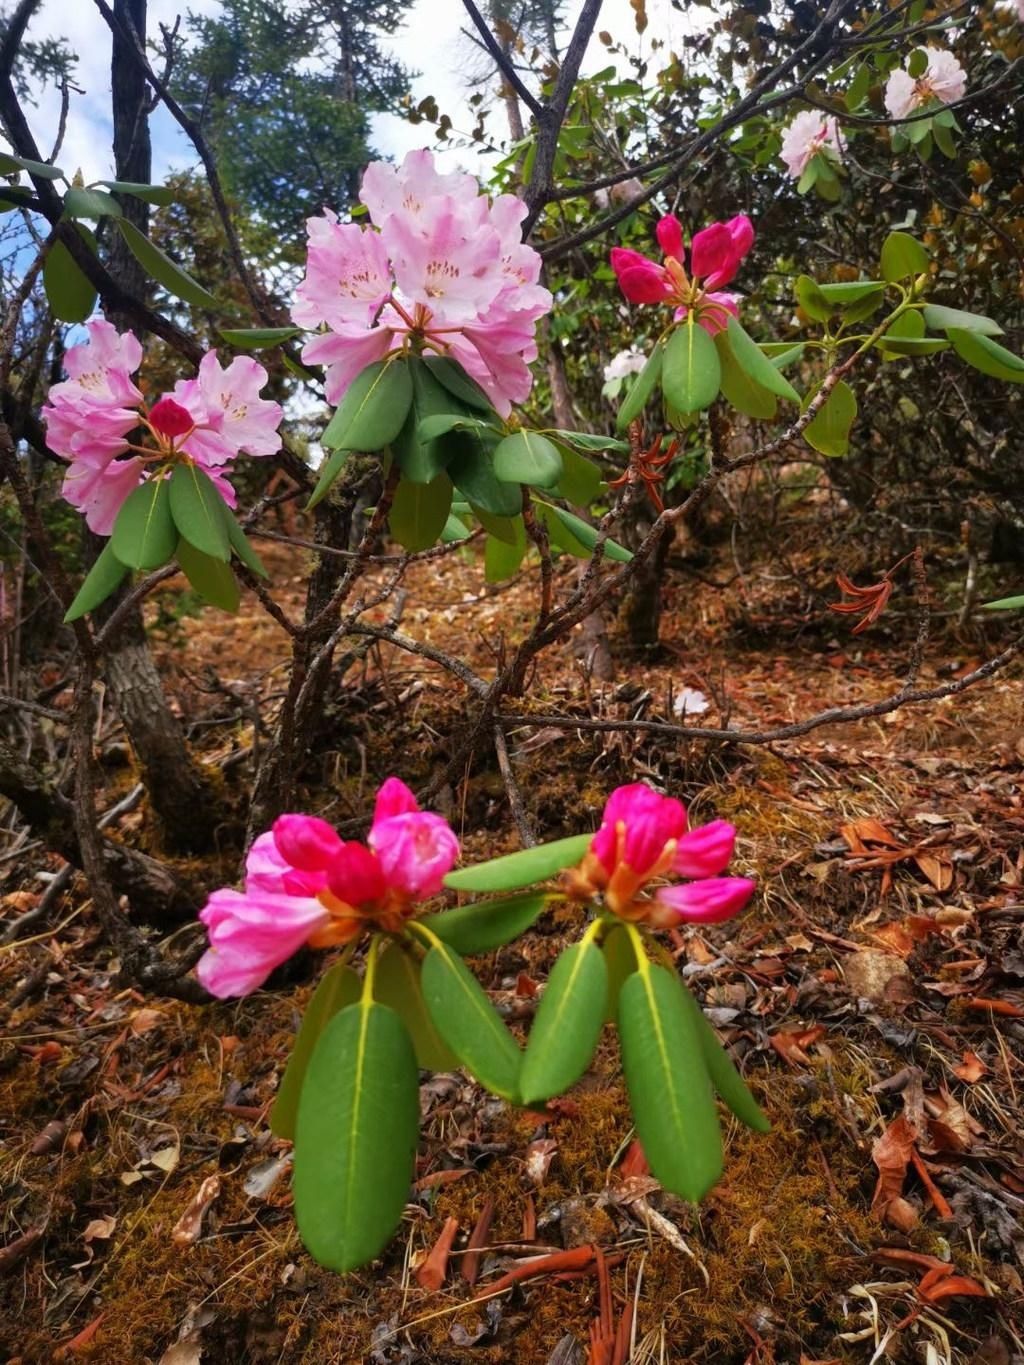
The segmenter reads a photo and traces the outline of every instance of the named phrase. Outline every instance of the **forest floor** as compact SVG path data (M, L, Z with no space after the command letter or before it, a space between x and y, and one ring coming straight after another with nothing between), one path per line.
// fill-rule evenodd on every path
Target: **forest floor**
M675 936L675 957L775 1126L766 1138L728 1127L725 1178L698 1210L664 1194L648 1177L634 1145L613 1041L604 1040L591 1075L545 1113L514 1111L456 1074L424 1078L418 1177L397 1238L374 1266L343 1278L320 1269L302 1250L291 1218L288 1145L272 1138L265 1120L312 977L241 1001L198 1008L112 986L118 967L100 936L79 878L55 906L56 918L0 953L0 1157L7 1200L0 1212L0 1356L9 1363L86 1359L117 1365L358 1363L584 1365L592 1324L632 1342L629 1361L738 1365L871 1365L878 1361L1002 1365L1024 1361L1024 792L1024 698L1017 671L948 701L766 747L711 746L627 734L584 734L525 723L511 735L514 764L537 835L548 839L594 827L607 792L620 781L647 778L690 801L696 822L724 816L739 827L737 870L757 875L761 893L739 921ZM704 723L771 725L895 690L913 628L884 621L861 637L821 606L805 612L750 584L723 594L675 571L667 586L662 650L650 661L618 661L615 682L589 680L570 648L543 658L522 711L669 719L684 687L708 695ZM334 696L308 780L307 807L340 824L364 813L376 783L391 771L420 787L444 766L465 720L463 697L434 665L376 647ZM200 614L173 581L152 605L150 627L169 686L204 755L241 792L256 711L279 697L288 642L248 595L237 618ZM415 568L401 629L490 669L502 632L513 639L535 602L536 577L488 592L472 555ZM473 964L514 1027L527 1025L538 989L576 915L558 911L519 943ZM494 755L480 754L465 782L439 798L471 858L515 848L516 839ZM31 848L1 864L0 927L33 905L56 861ZM111 806L135 781L122 736L108 715L97 738ZM947 638L928 648L924 682L964 673L992 649ZM526 1256L592 1247L561 1268L493 1294L489 1286ZM298 609L304 572L303 552L271 546L266 555L285 606ZM488 1207L494 1213L472 1288L464 1275L467 1240ZM236 879L239 831L229 820L218 833L217 876ZM458 1225L439 1289L423 1263L451 1218ZM118 837L152 847L144 808L119 821Z

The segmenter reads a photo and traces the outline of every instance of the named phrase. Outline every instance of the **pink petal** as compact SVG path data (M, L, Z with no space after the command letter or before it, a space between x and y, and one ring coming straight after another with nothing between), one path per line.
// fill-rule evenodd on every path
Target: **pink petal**
M649 263L643 266L628 267L619 274L618 278L622 293L630 302L643 304L662 302L671 295L672 285L662 268Z
M684 246L682 226L675 215L670 214L661 218L656 228L657 239L665 255L672 257L681 262L683 257Z
M150 409L149 416L150 424L165 437L172 438L183 435L193 427L194 423L192 416L188 410L169 396L164 396Z
M419 811L419 805L412 791L397 777L391 776L382 784L377 793L374 812L373 823L395 816Z
M668 841L681 838L687 827L686 807L680 801L660 795L643 782L620 786L612 793L604 809L601 826L591 843L591 850L609 872L613 871L619 855L633 872L642 875L651 870L661 857ZM618 847L618 825L624 826L622 849Z
M320 818L298 814L286 814L278 817L273 826L273 837L278 850L290 866L304 872L326 871L342 847L342 840L332 826Z
M427 812L412 812L376 822L369 836L371 845L377 854L389 886L414 900L424 899L439 893L445 876L458 858L459 846L455 835L441 816Z
M356 841L343 843L333 860L327 876L329 888L333 894L346 903L355 906L371 904L380 900L387 890L387 880L380 860L364 845Z
M273 969L298 950L330 917L317 900L248 891L244 894L228 889L213 892L199 917L207 927L211 946L197 964L197 976L206 989L221 999L249 994L260 986Z
M731 859L735 845L736 831L732 824L723 820L716 820L686 833L679 839L673 864L672 871L677 875L693 878L703 878L714 877L723 872Z
M748 216L740 214L735 216L726 223L732 237L734 251L741 260L748 252L753 244L755 236L753 225Z
M732 234L725 223L716 222L696 233L692 239L691 250L691 272L695 277L704 278L719 274L730 267L733 262L734 250Z
M744 908L756 889L756 881L740 877L713 877L676 886L661 888L656 892L656 904L670 909L681 922L716 923L731 919Z

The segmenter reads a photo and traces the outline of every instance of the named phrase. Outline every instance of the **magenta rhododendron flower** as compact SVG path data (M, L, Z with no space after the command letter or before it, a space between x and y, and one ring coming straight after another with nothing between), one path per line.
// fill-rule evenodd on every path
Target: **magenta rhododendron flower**
M689 830L686 808L680 801L661 795L642 782L616 788L605 805L601 825L580 865L566 876L570 896L587 901L599 893L606 908L623 919L668 928L684 921L717 923L742 911L757 885L749 878L722 876L733 854L736 828L720 820ZM684 885L650 885L670 877L692 878Z
M948 104L960 99L966 92L967 73L953 54L945 50L927 47L922 50L927 54L928 64L924 73L916 78L903 69L893 71L887 80L884 96L885 109L893 119L904 119L933 102Z
M799 112L783 133L780 155L791 177L799 180L814 156L823 152L832 160L838 161L845 144L837 120L816 110Z
M253 843L247 858L244 891L217 890L199 915L208 930L210 946L197 965L198 978L211 993L222 998L249 994L260 986L272 970L304 945L327 947L353 941L369 928L397 934L420 902L437 894L460 849L456 837L442 816L421 811L412 792L393 776L380 787L367 844L344 841L328 823L314 816L287 813Z
M273 454L281 447L277 429L282 413L281 406L258 396L268 377L264 368L251 358L239 357L223 368L212 351L201 361L197 379L178 381L172 395L162 397L147 410L143 395L131 377L142 361L142 347L131 331L120 335L109 322L99 318L87 323L88 341L68 350L64 361L68 379L51 387L42 413L50 448L70 461L62 489L65 499L84 513L91 530L108 536L124 499L147 477L161 477L174 463L190 463L204 469L231 507L236 497L223 469L241 453L257 456Z
M430 150L410 151L400 167L373 162L364 175L360 196L374 227L341 224L330 211L308 221L309 245L305 278L297 289L292 315L299 326L327 328L306 344L304 359L327 367L327 398L337 403L362 368L394 351L408 348L451 356L486 391L502 416L528 396L532 381L528 363L536 358L535 324L551 308L551 294L539 284L540 256L521 241L521 224L527 208L515 195L501 195L489 201L471 175L437 172Z
M727 326L729 313L738 317L737 296L721 289L737 275L741 262L754 242L754 229L748 216L738 215L727 222L717 222L694 234L690 246L689 273L684 264L684 239L682 227L675 215L667 215L658 222L656 235L665 258L661 265L638 252L624 248L612 248L610 259L623 293L630 302L675 304L675 319L682 320L693 310L697 322L712 336Z

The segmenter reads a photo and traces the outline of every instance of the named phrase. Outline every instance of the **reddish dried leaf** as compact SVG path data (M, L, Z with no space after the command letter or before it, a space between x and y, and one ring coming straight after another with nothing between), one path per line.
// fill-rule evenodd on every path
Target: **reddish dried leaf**
M822 1025L816 1025L811 1028L802 1030L783 1030L769 1036L769 1041L784 1061L791 1065L812 1065L812 1060L805 1050L826 1035L827 1029Z
M211 1176L206 1178L172 1230L171 1237L174 1242L181 1245L192 1245L201 1235L203 1219L210 1206L220 1193L220 1179L216 1176Z
M442 1230L430 1251L415 1273L417 1281L423 1288L435 1292L440 1289L444 1282L450 1253L459 1224L456 1218L449 1216L446 1220Z
M949 890L952 885L954 875L952 863L949 859L930 852L926 852L913 855L913 862L936 890L942 892Z
M903 1186L916 1137L916 1131L905 1117L901 1116L892 1122L874 1144L872 1151L872 1158L879 1172L878 1179L872 1202L872 1213L881 1218L887 1217L892 1202L902 1199ZM900 1221L904 1221L904 1210L900 1209L895 1211Z
M988 1069L980 1057L969 1049L964 1051L962 1063L953 1068L953 1074L963 1081L969 1084L975 1084L985 1075Z

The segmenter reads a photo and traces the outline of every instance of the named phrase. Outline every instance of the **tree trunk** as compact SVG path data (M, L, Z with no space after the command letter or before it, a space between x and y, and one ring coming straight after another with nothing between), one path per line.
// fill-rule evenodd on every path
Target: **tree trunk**
M200 851L211 846L215 821L211 816L211 790L189 753L181 727L171 711L147 642L141 609L133 608L111 644L103 665L105 678L127 733L153 810L169 850ZM152 177L146 81L132 52L130 39L114 34L111 66L114 156L117 179L145 183ZM117 231L111 234L109 269L114 278L136 297L145 298L148 288L146 274ZM114 0L114 13L120 23L145 38L147 0ZM121 200L124 217L145 233L148 229L149 209L145 201L126 194ZM126 584L98 611L98 618L105 621L129 589ZM120 331L130 327L130 321L116 310L108 310L108 318Z
M630 651L639 654L651 653L659 644L660 621L662 610L662 588L669 551L674 538L674 529L662 536L653 554L639 565L634 565L634 571L621 606L619 617ZM648 507L642 505L631 514L627 514L621 527L623 538L628 548L636 549L650 531L652 524Z

